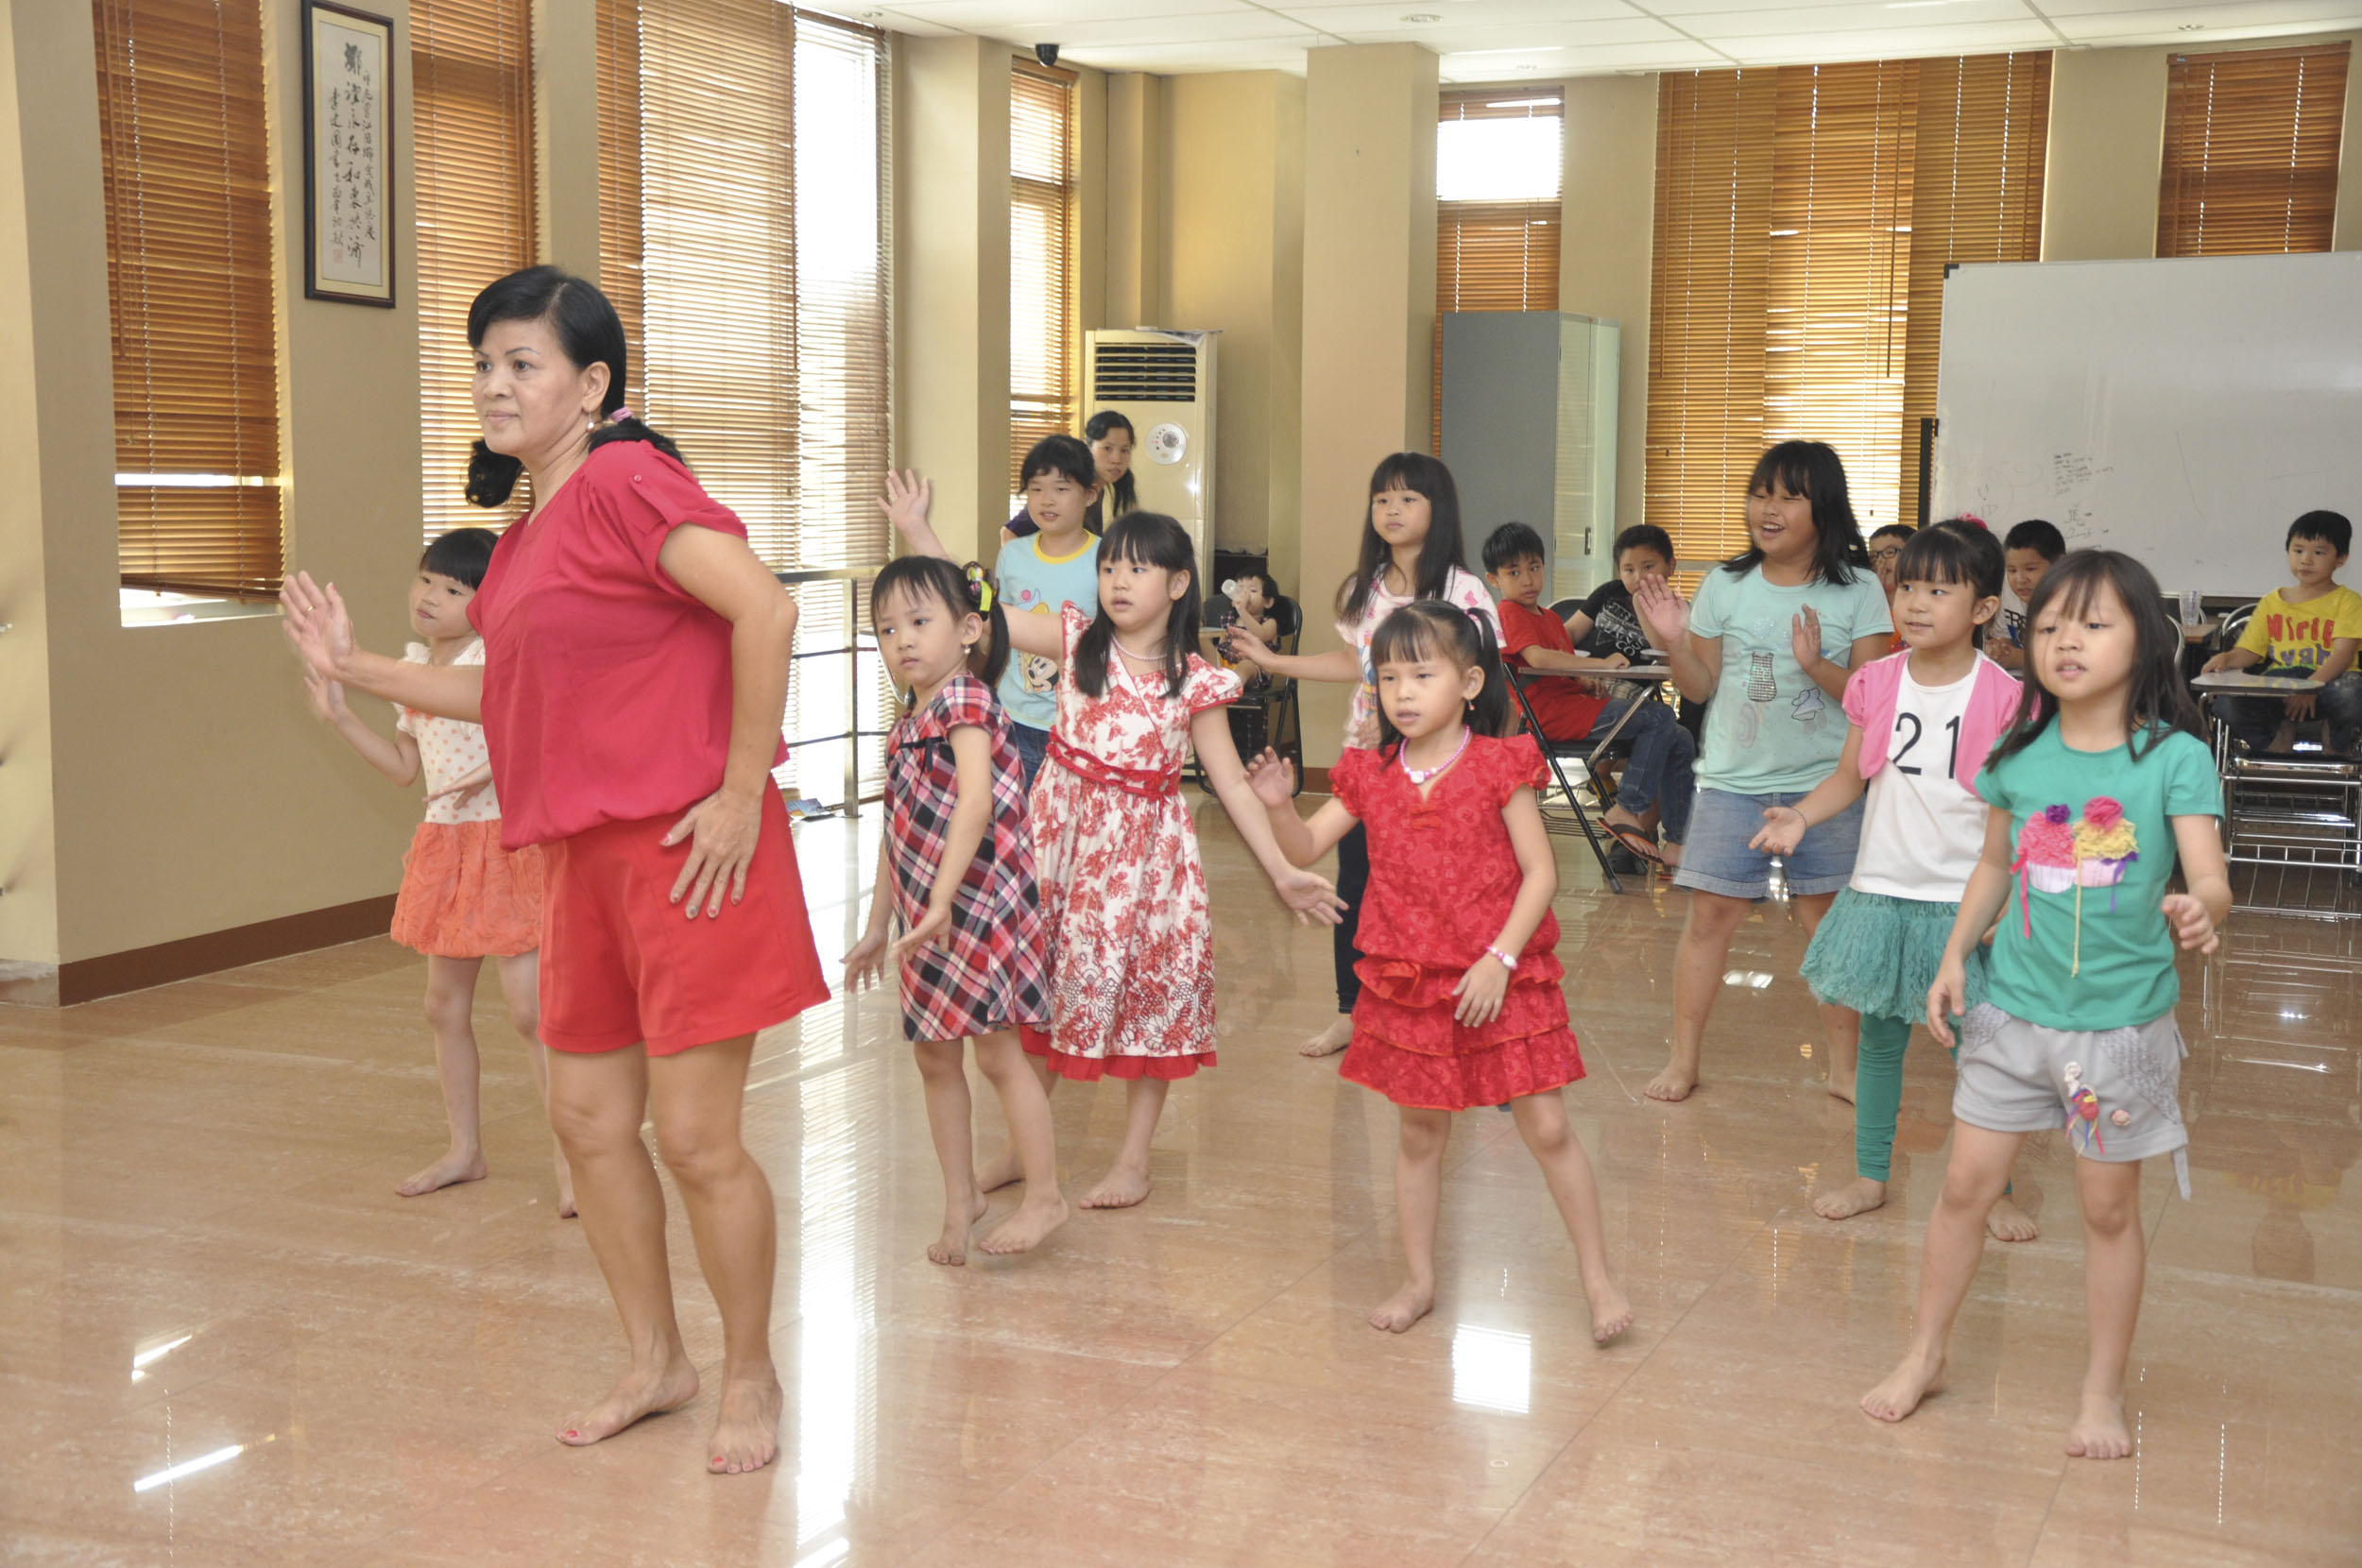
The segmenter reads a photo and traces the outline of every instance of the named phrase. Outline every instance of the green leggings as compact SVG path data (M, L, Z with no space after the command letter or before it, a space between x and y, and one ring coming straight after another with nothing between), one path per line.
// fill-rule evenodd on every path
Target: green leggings
M1905 1056L1913 1026L1908 1020L1864 1013L1859 1018L1859 1042L1856 1094L1857 1174L1882 1183L1891 1180L1891 1151L1899 1114ZM1950 1051L1957 1062L1957 1046Z

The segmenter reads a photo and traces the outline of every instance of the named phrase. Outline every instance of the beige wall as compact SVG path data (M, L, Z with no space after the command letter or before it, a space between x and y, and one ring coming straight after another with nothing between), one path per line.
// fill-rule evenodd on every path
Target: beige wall
M1560 296L1561 310L1614 320L1620 325L1615 525L1618 531L1643 521L1656 129L1657 77L1579 77L1564 83L1566 112Z
M538 235L539 259L593 280L599 276L600 249L596 0L536 0L532 16L535 78L543 90L536 93L535 149L538 179ZM637 376L635 366L627 368L627 379Z
M55 922L7 914L5 959L49 964L111 953L391 893L417 809L416 795L393 789L309 718L274 620L265 617L128 630L119 623L106 257L90 8L16 0L8 7L12 99L0 246L22 234L23 291L2 301L8 335L26 350L11 362L33 429L14 431L30 481L10 498L10 541L40 537L38 603L26 559L9 550L15 648L2 664L9 767L38 765L39 664L45 659L48 761L54 810L46 827L9 812L7 854L30 867L54 855L56 890L47 895ZM397 246L399 307L387 310L307 300L301 295L299 1L272 0L265 13L280 272L282 426L289 560L345 585L365 638L383 647L401 639L403 586L419 544L417 362L412 247ZM396 165L410 157L407 30L397 32ZM408 181L398 180L394 232L410 233Z
M1104 159L1106 179L1104 269L1104 288L1102 325L1122 329L1162 324L1164 302L1162 289L1164 189L1160 139L1164 123L1163 99L1166 78L1139 72L1106 77Z
M1306 104L1301 469L1297 595L1308 608L1305 651L1315 653L1341 646L1321 608L1353 564L1367 509L1367 480L1374 463L1391 452L1424 447L1429 428L1431 339L1435 312L1437 56L1418 45L1384 44L1310 50ZM1306 761L1323 767L1337 758L1348 690L1334 683L1307 683L1304 689Z

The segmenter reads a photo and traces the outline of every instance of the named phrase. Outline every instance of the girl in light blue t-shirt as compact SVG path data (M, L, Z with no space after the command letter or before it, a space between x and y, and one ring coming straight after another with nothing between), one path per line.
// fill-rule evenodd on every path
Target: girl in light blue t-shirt
M1683 1100L1697 1084L1704 1027L1723 974L1731 939L1754 904L1772 894L1772 856L1751 846L1769 807L1794 805L1838 766L1848 727L1841 703L1850 673L1886 654L1892 627L1884 591L1868 562L1838 453L1823 442L1789 441L1766 451L1750 479L1746 504L1751 548L1709 572L1686 605L1662 579L1643 579L1634 604L1655 642L1668 650L1676 686L1693 703L1708 703L1689 829L1675 884L1693 893L1677 960L1674 1032L1669 1062L1643 1091L1657 1100ZM1809 935L1851 876L1861 812L1859 802L1808 830L1785 861L1787 885ZM1823 1007L1833 1095L1852 1099L1857 1019L1845 1008Z

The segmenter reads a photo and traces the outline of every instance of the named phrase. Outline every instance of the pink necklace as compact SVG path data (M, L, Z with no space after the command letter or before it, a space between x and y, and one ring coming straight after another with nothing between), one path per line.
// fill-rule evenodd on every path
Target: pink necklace
M1423 786L1455 764L1464 752L1474 732L1463 725L1463 735L1459 745L1444 763L1426 769L1413 768L1408 761L1408 742L1398 754L1398 759L1406 775L1414 786Z

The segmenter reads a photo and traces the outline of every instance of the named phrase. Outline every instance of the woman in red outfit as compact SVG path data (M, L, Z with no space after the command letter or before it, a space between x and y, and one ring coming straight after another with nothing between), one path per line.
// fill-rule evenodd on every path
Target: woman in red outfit
M289 636L311 667L329 679L429 713L482 723L504 810L504 846L543 845L546 862L540 1004L555 1126L575 1175L580 1214L627 1333L631 1366L608 1398L564 1424L559 1440L585 1445L693 1399L699 1384L676 1321L664 1236L664 1199L639 1130L652 1110L659 1150L679 1188L725 1329L724 1382L709 1463L715 1472L755 1471L775 1458L781 1394L767 1347L775 1242L770 1185L740 1139L741 1100L755 1033L827 998L783 809L768 774L785 755L779 731L797 610L747 545L744 524L702 491L669 441L625 409L625 340L614 309L593 285L550 266L504 277L478 296L470 314L475 406L484 431L468 481L472 503L499 506L523 472L536 506L505 532L469 614L486 642L482 667L412 665L359 649L339 593L298 572L282 595Z
M1559 980L1555 862L1533 791L1546 773L1532 737L1501 739L1510 702L1489 622L1448 604L1424 599L1396 609L1378 624L1369 645L1381 741L1376 750L1347 749L1330 773L1333 799L1306 823L1293 806L1292 769L1266 751L1250 775L1283 855L1305 866L1360 825L1367 828L1371 870L1356 941L1361 989L1341 1076L1384 1093L1398 1108L1401 1127L1395 1185L1408 1275L1402 1289L1370 1314L1373 1326L1399 1334L1431 1310L1443 1156L1453 1111L1503 1104L1540 1166L1579 1255L1595 1338L1603 1344L1628 1328L1633 1314L1607 1264L1597 1188L1587 1157L1568 1123L1559 1090L1584 1074Z

